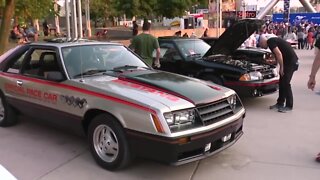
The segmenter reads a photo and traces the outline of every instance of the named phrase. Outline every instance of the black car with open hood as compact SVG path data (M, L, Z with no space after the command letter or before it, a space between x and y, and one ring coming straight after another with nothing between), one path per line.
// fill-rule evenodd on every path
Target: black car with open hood
M251 19L244 20L240 20L232 26L225 31L219 38L215 37L202 37L201 39L210 45L211 47L204 56L208 56L214 54L222 54L226 55L231 56L235 59L249 59L256 62L270 64L275 64L276 62L273 54L269 49L265 49L254 47L247 47L243 45L246 40L263 24L263 20Z
M161 70L168 71L189 76L214 82L215 83L229 87L237 91L237 93L243 96L251 96L255 97L276 92L278 88L279 77L278 75L276 66L267 62L261 60L253 55L252 57L239 54L236 57L234 54L242 43L257 30L260 28L263 23L261 20L255 19L244 19L238 21L226 30L212 46L200 39L173 37L160 37L158 38L161 51Z
M262 20L254 19L242 19L235 23L231 26L225 30L225 31L217 40L211 47L205 55L206 56L213 54L221 54L230 55L239 47L240 47L243 42L247 39L256 31L262 26L264 22Z

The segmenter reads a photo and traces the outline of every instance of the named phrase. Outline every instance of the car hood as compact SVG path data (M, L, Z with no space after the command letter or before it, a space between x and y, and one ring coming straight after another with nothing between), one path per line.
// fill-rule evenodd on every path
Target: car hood
M242 48L238 48L237 51L249 51L254 52L261 53L265 54L263 53L272 53L270 49L266 49L253 47L240 47Z
M236 22L231 26L225 30L223 34L218 38L204 56L205 57L209 56L213 54L221 54L230 55L247 39L257 30L264 24L264 20L254 19L243 19Z
M85 82L91 86L123 96L130 99L135 99L138 101L142 101L141 97L155 100L163 104L167 104L168 100L175 101L184 100L196 105L209 103L231 95L234 91L230 89L208 82L171 73L160 71L142 70L144 71L139 71L119 74L121 75L111 78L108 76L102 76L87 78Z

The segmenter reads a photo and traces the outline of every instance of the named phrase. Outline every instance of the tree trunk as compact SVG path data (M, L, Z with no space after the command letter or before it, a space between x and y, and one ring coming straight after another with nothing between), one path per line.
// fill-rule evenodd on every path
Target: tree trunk
M0 29L0 55L4 53L6 50L8 45L8 41L10 34L11 24L11 20L13 16L15 4L15 0L6 0L6 2L5 6L3 10L3 16Z

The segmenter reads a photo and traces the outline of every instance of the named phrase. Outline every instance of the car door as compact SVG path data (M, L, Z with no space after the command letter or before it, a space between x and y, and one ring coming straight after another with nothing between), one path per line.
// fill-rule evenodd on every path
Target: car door
M179 53L179 52L173 43L174 42L160 42L159 44L160 48L161 56L160 56L161 70L167 71L175 73L181 73L179 67L180 62L183 61L182 57Z
M176 66L179 70L178 69L179 74L181 74L192 77L197 77L199 72L205 68L204 63L201 59L202 55L203 54L198 51L200 50L204 43L206 46L209 46L200 40L196 39L183 39L175 41L175 45L177 48L182 59L181 61L176 61ZM204 47L207 48L209 47Z
M58 49L51 47L47 47L33 46L20 57L13 61L11 65L7 69L8 80L5 84L5 88L7 95L10 99L10 104L23 113L50 122L54 124L63 126L68 125L73 126L66 122L73 119L77 119L79 117L73 116L68 113L70 106L62 101L62 96L64 97L65 88L62 82L58 82L53 80L49 80L47 76L50 72L60 72L63 76L64 73L58 51Z

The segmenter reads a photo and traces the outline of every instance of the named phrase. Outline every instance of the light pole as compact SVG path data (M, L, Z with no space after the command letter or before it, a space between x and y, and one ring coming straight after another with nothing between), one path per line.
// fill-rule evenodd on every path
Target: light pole
M78 35L79 38L83 38L83 29L82 24L83 26L82 21L82 13L81 0L78 0L77 2L78 18L78 32L79 30Z
M70 24L70 18L69 20L70 16L70 8L68 0L65 0L65 8L66 24L67 36L67 40L70 40L71 39Z
M243 7L242 12L242 19L245 19L246 17L246 4L245 0L242 0L241 5L242 3L242 9Z
M86 23L86 29L87 37L91 37L91 29L90 14L90 2L91 1L87 0L85 2L85 7Z
M59 20L59 16L57 15L55 15L55 22L56 30L56 34L60 34L60 29ZM54 11L56 12L60 11L58 9L58 5L57 0L54 0Z

